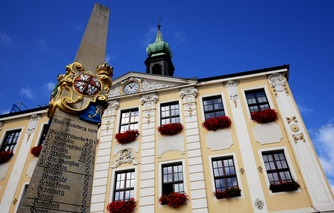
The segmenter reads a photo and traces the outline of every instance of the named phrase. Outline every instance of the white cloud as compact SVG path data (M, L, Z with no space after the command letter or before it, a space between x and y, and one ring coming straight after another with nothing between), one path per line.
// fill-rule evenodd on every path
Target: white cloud
M1 113L2 114L6 114L10 113L10 109L4 109L6 110L2 110Z
M44 85L44 86L47 90L52 91L54 88L55 87L55 83L51 82L49 82Z
M313 142L316 147L317 148L320 161L328 179L331 185L332 191L334 188L334 155L333 156L334 150L334 126L330 124L326 125L317 132L316 132L314 137Z
M299 110L302 115L308 115L312 113L313 112L312 109L311 110L308 106L304 105L297 104Z
M154 26L150 27L149 31L147 31L142 41L142 42L145 47L146 48L149 44L154 42L157 31L157 27L152 27Z
M18 48L18 46L12 37L10 37L1 27L0 29L0 46L5 46L11 49L16 48Z
M34 97L32 89L29 87L25 88L22 88L20 92L20 96L21 95L29 99L32 99Z
M186 41L186 34L183 32L178 32L174 33L174 36L173 36L175 44L174 42L174 46L177 47L179 44L187 42Z
M106 54L105 61L105 62L110 63L110 60L113 60L118 58L114 55Z

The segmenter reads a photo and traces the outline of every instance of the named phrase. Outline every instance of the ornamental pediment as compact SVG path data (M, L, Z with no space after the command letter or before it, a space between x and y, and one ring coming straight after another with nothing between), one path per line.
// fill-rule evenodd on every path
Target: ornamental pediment
M176 87L180 87L194 85L198 81L191 79L185 79L167 76L158 76L142 73L134 73L132 72L114 80L113 81L108 95L109 99L112 98L137 94L143 94L157 91L158 90L165 90L172 89Z

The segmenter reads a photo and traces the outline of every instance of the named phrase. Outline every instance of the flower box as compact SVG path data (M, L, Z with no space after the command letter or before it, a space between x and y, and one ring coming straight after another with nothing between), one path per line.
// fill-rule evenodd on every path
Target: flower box
M231 187L224 190L225 191L217 190L214 192L213 193L217 199L229 199L227 198L237 197L241 196L241 189L240 189L237 187Z
M107 205L107 209L109 213L132 213L136 207L137 205L137 203L133 198L128 201L119 201L121 200L111 202Z
M31 154L35 156L35 157L39 157L40 153L42 149L42 148L41 144L40 146L36 146L31 148Z
M162 195L159 199L159 203L162 205L167 205L174 208L178 208L182 205L187 204L188 198L188 196L186 194L173 192L168 195Z
M278 119L278 115L276 111L273 109L267 109L265 110L251 113L251 116L252 120L258 123L264 124L265 123L273 122Z
M0 152L0 164L2 164L8 162L13 156L13 152L9 151L4 151Z
M231 121L229 117L225 116L220 116L222 117L212 118L206 119L202 124L202 126L206 128L209 131L215 131L219 129L222 129L227 128L231 126Z
M169 123L171 124L167 124L161 125L162 126L158 127L158 130L161 135L170 136L175 135L179 133L183 130L183 125L180 123Z
M126 131L121 133L117 133L115 136L116 140L121 144L125 144L135 141L136 138L139 134L138 130L128 130Z
M298 190L299 186L300 187L299 183L294 180L290 181L286 181L279 183L274 184L270 184L270 185L269 189L274 193L288 191L294 191Z

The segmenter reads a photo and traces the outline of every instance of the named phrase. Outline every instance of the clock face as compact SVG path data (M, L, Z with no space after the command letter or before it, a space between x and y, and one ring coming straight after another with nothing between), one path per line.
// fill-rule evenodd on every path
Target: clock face
M127 84L123 87L123 90L124 94L132 94L138 92L140 88L140 84L136 82L131 82Z

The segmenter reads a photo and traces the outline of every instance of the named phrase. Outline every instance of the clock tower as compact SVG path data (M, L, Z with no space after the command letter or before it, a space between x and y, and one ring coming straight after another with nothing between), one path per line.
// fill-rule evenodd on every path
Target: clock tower
M146 73L160 75L169 76L173 76L174 72L175 69L171 59L172 57L172 53L169 47L167 42L163 41L162 34L160 29L161 27L160 22L159 20L158 27L158 33L157 31L155 42L151 44L150 43L146 49L146 51L148 56L144 63L145 63L146 67Z

